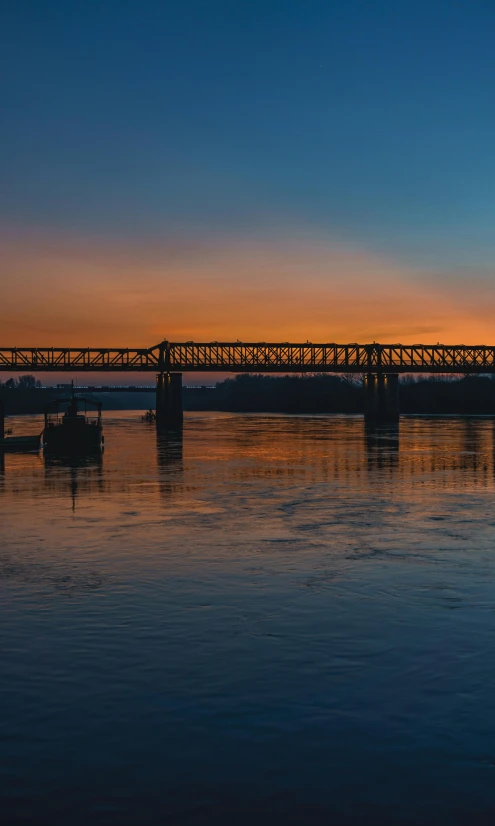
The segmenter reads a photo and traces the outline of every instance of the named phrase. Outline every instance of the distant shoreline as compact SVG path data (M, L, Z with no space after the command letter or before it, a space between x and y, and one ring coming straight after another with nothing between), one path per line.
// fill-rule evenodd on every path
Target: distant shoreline
M247 413L342 414L362 414L364 410L364 394L362 384L354 377L320 374L305 377L295 376L278 377L246 374L227 379L212 387L183 387L183 404L186 411L203 410ZM412 377L401 378L399 392L401 413L440 415L445 414L474 415L495 415L495 379L485 376L470 376L451 378L430 377L417 379ZM48 403L66 392L62 388L8 387L3 384L0 388L0 398L4 403L6 416L28 413L42 413ZM155 393L147 391L142 393L130 392L87 393L92 397L102 402L105 410L141 410L155 407Z

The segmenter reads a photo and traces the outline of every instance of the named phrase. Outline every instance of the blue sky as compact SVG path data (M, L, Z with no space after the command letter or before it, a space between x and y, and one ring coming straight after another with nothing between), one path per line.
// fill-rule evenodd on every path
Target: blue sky
M228 0L83 0L4 0L0 7L1 121L0 280L2 284L0 327L4 341L20 346L146 346L166 337L172 340L277 340L490 343L495 339L495 220L495 2L491 0Z
M480 0L339 2L256 0L249 2L168 2L11 0L2 4L2 223L8 226L46 228L72 233L145 238L191 231L222 236L298 229L321 232L416 262L440 266L491 265L494 259L495 3Z

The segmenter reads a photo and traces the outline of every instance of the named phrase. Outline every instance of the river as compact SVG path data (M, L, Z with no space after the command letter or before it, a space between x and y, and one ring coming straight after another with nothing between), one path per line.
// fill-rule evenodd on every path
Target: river
M495 424L492 419L402 417L399 428L368 433L360 417L186 414L183 440L159 440L134 410L104 416L105 451L101 459L78 464L44 460L42 454L6 454L0 473L0 808L6 823L111 826L171 824L443 824L494 823L495 816ZM14 434L41 430L39 416L14 418Z

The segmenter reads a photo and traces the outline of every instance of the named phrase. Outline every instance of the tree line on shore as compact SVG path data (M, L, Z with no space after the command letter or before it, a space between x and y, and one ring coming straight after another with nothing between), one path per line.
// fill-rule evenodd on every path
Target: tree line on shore
M362 413L364 408L364 392L362 376L317 374L308 376L272 376L245 374L216 384L218 408L224 410L250 412L327 413ZM401 376L399 388L401 412L431 414L448 413L471 414L495 414L495 379L484 375L464 376Z
M361 414L364 409L364 392L362 376L351 374L338 375L324 374L277 376L249 374L242 374L217 383L215 388L210 388L198 399L188 398L195 391L184 389L184 404L186 411L190 405L196 409L212 409L236 412L335 413ZM482 375L430 376L401 376L399 387L401 413L438 414L495 414L495 377ZM43 405L37 410L36 398L56 392L56 388L45 389L40 396L33 392L41 389L41 382L31 375L21 375L18 379L11 378L0 384L0 393L6 400L10 397L12 412L41 412Z

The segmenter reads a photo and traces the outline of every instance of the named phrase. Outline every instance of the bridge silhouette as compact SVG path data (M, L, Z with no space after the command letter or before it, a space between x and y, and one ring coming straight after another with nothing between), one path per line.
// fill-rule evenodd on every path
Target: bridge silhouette
M446 345L357 344L315 343L273 343L211 342L205 343L164 341L150 348L56 348L0 348L0 371L18 371L71 372L75 370L94 372L266 372L340 372L355 373L388 371L399 373L495 373L495 347L484 346Z
M369 344L304 343L230 342L175 342L163 341L150 348L17 348L0 348L0 371L29 372L151 372L156 374L156 402L157 420L164 425L180 428L182 421L182 374L187 372L278 373L308 373L323 372L364 374L365 400L365 415L368 420L395 421L399 417L398 375L414 373L459 374L495 373L495 347L480 345L410 345L373 343Z

